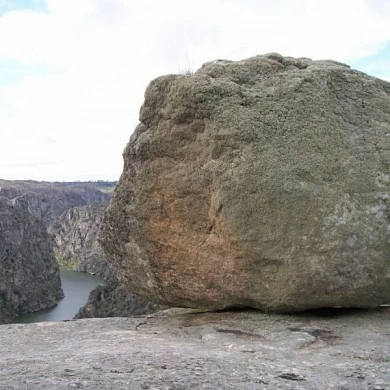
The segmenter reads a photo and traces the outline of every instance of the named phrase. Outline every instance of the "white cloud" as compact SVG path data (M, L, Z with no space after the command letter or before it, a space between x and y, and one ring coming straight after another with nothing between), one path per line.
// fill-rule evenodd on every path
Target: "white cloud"
M239 59L275 50L285 55L331 58L341 61L348 61L375 53L390 41L390 10L387 2L355 0L299 0L292 2L288 0L224 0L188 2L181 1L81 0L76 3L64 0L47 0L49 14L25 11L13 11L0 16L0 59L12 58L24 64L43 64L56 67L59 73L41 77L29 77L19 84L0 87L0 124L1 134L0 177L29 178L59 180L118 178L122 167L121 153L138 120L138 114L147 82L161 74L176 72L189 67L197 68L204 62L219 58Z

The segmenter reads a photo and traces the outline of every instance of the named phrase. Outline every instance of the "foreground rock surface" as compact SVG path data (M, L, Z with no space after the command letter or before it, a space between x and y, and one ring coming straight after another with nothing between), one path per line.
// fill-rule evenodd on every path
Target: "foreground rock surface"
M366 75L334 61L312 61L306 58L296 59L271 54L237 62L219 61L207 63L192 76L174 75L161 77L151 82L146 92L138 126L124 152L124 171L107 212L101 239L106 253L130 289L154 301L179 306L218 308L233 306L249 306L272 311L292 311L331 306L358 307L374 307L390 301L390 230L389 226L390 152L390 83Z
M23 313L31 312L53 307L63 296L58 265L55 259L52 247L53 242L42 222L25 211L8 205L0 200L0 323L9 320L13 317Z
M25 325L0 325L0 373L2 389L68 389L72 388L91 389L165 389L173 390L200 389L311 389L386 390L390 388L390 336L389 331L390 311L388 307L372 311L354 311L336 316L321 316L313 314L289 315L269 315L254 311L205 313L192 314L181 310L150 317L80 320L60 323L41 323Z

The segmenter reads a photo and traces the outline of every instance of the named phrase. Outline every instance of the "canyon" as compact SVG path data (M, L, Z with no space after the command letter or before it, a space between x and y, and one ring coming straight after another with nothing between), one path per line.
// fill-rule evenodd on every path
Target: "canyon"
M160 76L149 84L140 113L140 121L124 152L124 170L118 183L53 183L0 181L0 292L0 318L5 322L22 311L52 306L62 295L58 283L58 261L67 267L102 276L106 283L95 288L73 321L0 325L0 366L2 388L62 389L77 388L104 389L308 389L386 390L390 388L390 203L390 84L332 60L320 61L269 54L238 61L216 60L205 64L193 74ZM49 292L43 301L37 287ZM46 270L36 279L38 269ZM19 266L30 261L31 267Z

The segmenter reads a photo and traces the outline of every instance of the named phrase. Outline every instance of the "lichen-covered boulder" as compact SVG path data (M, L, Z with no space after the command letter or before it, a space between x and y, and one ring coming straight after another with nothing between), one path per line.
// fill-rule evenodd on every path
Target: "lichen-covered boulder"
M292 311L331 306L356 307L374 307L390 301L390 83L366 75L334 61L315 61L305 58L294 59L270 54L237 62L219 61L207 63L193 75L171 75L155 79L147 88L138 126L124 152L124 170L105 218L101 240L107 255L130 290L157 302L173 305L216 309L234 306L249 306L270 311Z

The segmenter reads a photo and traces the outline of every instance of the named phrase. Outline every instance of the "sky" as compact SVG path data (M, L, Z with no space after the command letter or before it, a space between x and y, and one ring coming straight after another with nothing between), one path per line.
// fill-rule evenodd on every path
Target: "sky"
M122 152L137 123L145 89L152 79L161 75L197 69L205 62L217 59L241 60L258 54L276 52L288 56L338 60L369 74L390 81L390 0L199 0L195 1L171 0L0 0L0 178L57 181L118 180L123 168Z

